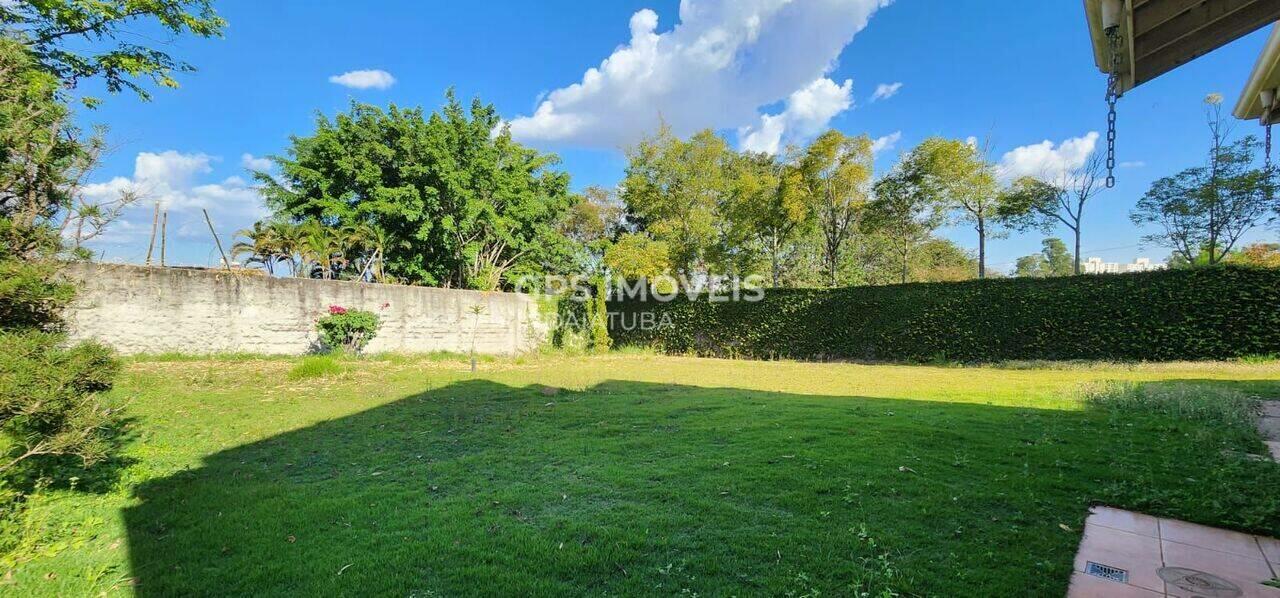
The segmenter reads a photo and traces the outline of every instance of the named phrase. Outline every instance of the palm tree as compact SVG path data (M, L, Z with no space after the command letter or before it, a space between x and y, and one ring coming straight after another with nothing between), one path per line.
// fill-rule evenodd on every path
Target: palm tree
M391 241L389 236L383 228L375 226L370 226L370 230L366 238L366 243L369 249L372 250L370 270L370 274L374 281L385 282L386 277L384 265L385 261L385 249ZM406 247L410 245L406 242L400 242L399 246Z
M253 264L261 264L268 273L274 276L274 268L280 260L280 253L275 233L269 224L260 221L253 224L252 228L239 230L235 233L237 237L241 237L245 239L236 241L231 248L232 259L239 259L242 255L247 257L242 261L246 266Z
M362 223L346 227L343 231L344 239L349 249L359 249L359 258L352 261L359 270L358 279L363 280L381 281L384 277L382 265L383 261L383 254L390 238L383 229L371 223Z
M269 225L275 240L275 247L277 254L277 264L281 262L289 262L293 276L298 277L302 268L299 254L302 248L302 225L283 220L276 220Z
M322 280L333 278L334 267L345 265L345 258L343 254L343 237L339 231L325 225L317 220L308 220L301 225L301 246L300 253L304 264L309 262L315 268L320 268Z

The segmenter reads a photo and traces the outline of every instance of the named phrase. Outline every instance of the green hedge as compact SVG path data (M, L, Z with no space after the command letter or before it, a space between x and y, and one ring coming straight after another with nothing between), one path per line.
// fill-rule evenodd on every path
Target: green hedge
M948 360L974 362L1031 359L1197 360L1280 354L1280 270L1226 267L1140 273L1037 279L1011 279L828 289L770 289L760 302L709 302L703 297L689 301L684 295L671 302L624 300L609 303L614 345L647 345L667 352L729 357L909 361ZM661 325L645 331L634 325L644 312Z

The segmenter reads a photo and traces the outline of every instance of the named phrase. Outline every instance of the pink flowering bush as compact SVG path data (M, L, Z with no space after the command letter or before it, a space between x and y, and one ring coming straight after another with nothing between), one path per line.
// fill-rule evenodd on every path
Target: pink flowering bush
M340 351L358 353L374 338L381 325L379 317L371 311L351 309L336 305L330 305L326 316L319 319L316 324L320 339L325 349L329 351Z

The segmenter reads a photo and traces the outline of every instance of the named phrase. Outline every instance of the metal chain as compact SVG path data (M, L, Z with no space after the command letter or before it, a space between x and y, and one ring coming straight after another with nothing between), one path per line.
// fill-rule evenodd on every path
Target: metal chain
M1120 86L1120 76L1121 60L1120 51L1121 39L1117 28L1110 28L1106 32L1111 58L1111 66L1107 82L1106 101L1108 105L1107 126L1107 154L1106 161L1107 175L1105 184L1106 188L1114 188L1116 180L1115 176L1116 160L1115 151L1116 141L1117 101L1121 97Z
M1272 126L1269 122L1265 127L1265 153L1264 157L1265 163L1265 168L1268 173L1270 173L1272 166Z
M1264 173L1267 178L1268 200L1273 200L1275 189L1274 185L1275 181L1272 166L1272 126L1269 122L1265 127L1265 136Z

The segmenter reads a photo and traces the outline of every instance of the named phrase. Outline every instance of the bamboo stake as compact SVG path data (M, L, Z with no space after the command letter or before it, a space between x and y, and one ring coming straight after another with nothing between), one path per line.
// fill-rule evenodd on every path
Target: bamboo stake
M210 231L221 256L225 269L229 272L231 271L230 264L224 251L219 238L215 230L210 217L207 212L207 209L202 208L203 214Z
M155 205L153 216L153 224L147 253L145 263L146 266L151 266L152 260L152 255L155 243L160 210L158 201Z
M162 213L162 218L160 234L160 263L161 267L165 267L166 263L166 253L167 213L167 209Z

